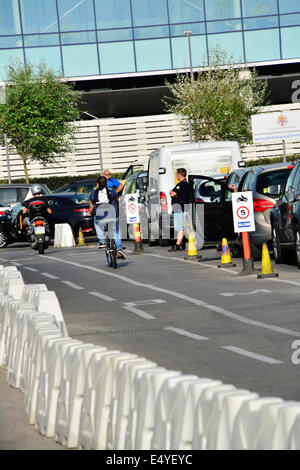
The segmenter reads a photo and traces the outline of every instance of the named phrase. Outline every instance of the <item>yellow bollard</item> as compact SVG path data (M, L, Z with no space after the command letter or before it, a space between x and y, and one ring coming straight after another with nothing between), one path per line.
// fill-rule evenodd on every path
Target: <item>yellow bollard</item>
M229 248L228 243L226 238L223 238L222 241L222 249L221 264L218 265L218 268L225 267L235 267L236 265L237 264L233 264L232 261Z
M78 240L78 245L85 245L85 242L83 234L81 227L80 227L79 231Z
M274 277L279 277L279 273L274 273L269 253L268 248L266 243L264 243L262 247L262 265L261 274L257 275L258 279Z

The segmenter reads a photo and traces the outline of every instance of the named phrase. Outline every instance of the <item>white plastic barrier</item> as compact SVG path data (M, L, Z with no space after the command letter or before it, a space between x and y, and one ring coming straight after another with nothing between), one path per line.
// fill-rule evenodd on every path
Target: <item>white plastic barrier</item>
M137 355L116 351L109 351L103 347L85 343L68 337L62 313L55 293L48 291L45 284L26 285L15 267L5 268L0 265L0 365L7 367L7 380L10 385L24 390L25 409L29 416L29 421L44 435L53 437L70 448L132 450L154 449L159 450L226 449L300 449L300 402L286 402L276 397L261 398L257 394L214 380L185 375L178 371L169 371Z
M75 242L71 226L67 223L62 223L64 224L55 224L54 245L54 247L72 247L76 245Z

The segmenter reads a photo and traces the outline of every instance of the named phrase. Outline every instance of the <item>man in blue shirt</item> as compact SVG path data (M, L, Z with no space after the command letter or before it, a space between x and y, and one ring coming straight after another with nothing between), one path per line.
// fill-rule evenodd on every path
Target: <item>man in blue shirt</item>
M117 194L121 192L124 186L124 185L117 180L113 178L111 178L111 175L109 170L105 170L103 174L107 180L107 187L110 189L114 189L117 193Z

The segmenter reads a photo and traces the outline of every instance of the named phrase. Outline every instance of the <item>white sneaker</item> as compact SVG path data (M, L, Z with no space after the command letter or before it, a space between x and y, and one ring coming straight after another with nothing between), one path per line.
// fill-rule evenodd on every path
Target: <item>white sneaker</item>
M102 249L105 248L106 244L103 242L99 242L97 246L98 249Z
M122 249L118 249L117 252L118 258L121 259L126 259L126 256Z

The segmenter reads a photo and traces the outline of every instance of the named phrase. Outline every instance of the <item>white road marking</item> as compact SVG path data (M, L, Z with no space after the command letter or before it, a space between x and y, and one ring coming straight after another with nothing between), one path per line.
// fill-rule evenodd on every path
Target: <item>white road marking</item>
M158 287L150 284L146 284L136 281L125 276L114 273L106 270L106 271L95 267L73 262L65 260L55 257L47 256L47 260L51 259L55 261L86 269L106 276L121 280L129 284L163 293L204 308L232 319L244 323L257 327L267 329L279 333L295 337L300 337L300 332L295 331L269 324L264 323L250 319L244 317L214 305L211 305L205 302L183 294L179 292Z
M41 273L41 275L54 280L60 279L58 277L53 275L49 273L48 273L44 272L46 273Z
M260 293L273 293L273 291L272 290L262 289L260 290L255 290L251 292L245 293L220 293L219 295L225 296L226 297L232 297L238 295L254 295Z
M32 272L38 272L38 269L30 267L24 266L24 270L25 269Z
M19 265L21 268L22 264L17 262L9 261L10 263L18 267Z
M102 294L98 292L88 292L88 294L96 297L100 298L109 302L114 301L115 299L109 296Z
M186 336L193 339L198 340L208 340L208 338L206 337L195 334L182 329L171 327L166 327L165 330L168 330L183 336Z
M132 306L123 306L122 308L135 314L145 319L149 320L152 319L156 319L153 316L143 311Z
M70 281L60 281L63 283L74 289L79 290L83 290L84 288L78 285L73 283Z
M124 305L129 306L138 306L149 305L165 303L167 301L160 299L151 299L149 300L138 301L130 302L125 302Z
M251 352L234 346L223 346L222 348L241 355L264 362L265 362L269 364L281 364L284 362L269 357Z

